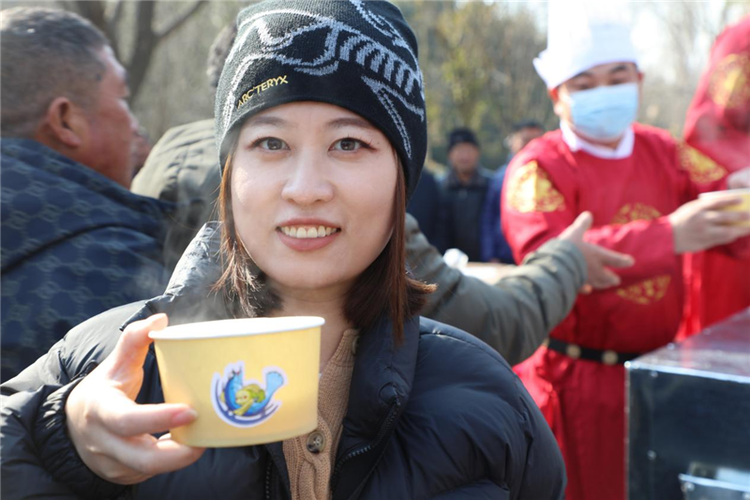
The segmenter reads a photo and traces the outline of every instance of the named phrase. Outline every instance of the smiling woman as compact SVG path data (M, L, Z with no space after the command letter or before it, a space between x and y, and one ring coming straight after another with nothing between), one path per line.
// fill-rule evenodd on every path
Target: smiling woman
M239 14L237 39L221 76L216 97L216 135L223 167L220 200L221 224L206 226L184 255L164 296L110 311L83 324L67 336L61 365L79 368L51 383L36 384L34 434L25 448L42 450L33 459L21 453L4 461L39 468L21 496L52 496L70 489L85 497L120 496L128 486L132 498L406 499L411 498L562 498L565 484L563 460L542 415L505 361L490 347L463 331L417 316L432 286L412 280L405 267L405 205L419 178L426 152L425 102L415 38L396 7L386 2L277 0L252 5ZM172 324L238 317L322 316L317 425L313 432L277 443L231 448L195 449L173 441L167 431L201 418L188 405L163 403L161 381L147 333L167 326L167 314ZM239 371L232 372L237 406L261 399L273 380L245 385ZM129 324L120 337L116 329L124 321ZM285 83L271 85L281 74Z
M240 131L237 145L226 166L219 202L223 226L224 250L230 262L219 284L230 296L237 294L238 304L246 315L255 315L250 297L239 286L251 259L263 272L264 280L275 294L291 295L297 299L312 294L316 308L321 302L349 297L342 303L347 323L368 329L383 314L390 315L397 340L403 336L402 321L417 312L431 288L404 275L403 215L405 204L404 175L395 150L382 132L367 121L346 109L320 102L300 102L281 105L262 112L247 120ZM389 293L377 293L384 282L394 284ZM323 358L324 365L338 342L333 342ZM400 291L406 285L407 304L403 304ZM282 304L276 313L288 314Z

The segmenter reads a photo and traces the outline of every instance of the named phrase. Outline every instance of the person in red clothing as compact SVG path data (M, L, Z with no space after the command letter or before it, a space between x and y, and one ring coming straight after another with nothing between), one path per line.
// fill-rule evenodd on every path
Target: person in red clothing
M720 211L727 204L695 199L699 192L748 185L746 173L728 176L725 169L704 157L696 163L697 152L675 142L666 131L634 123L643 79L626 25L592 22L584 28L550 32L548 47L534 63L545 82L561 127L528 144L510 163L502 199L503 228L517 261L562 230L584 210L593 213L594 226L587 235L588 241L635 256L635 266L618 271L621 286L580 296L571 314L551 333L550 340L519 368L520 376L550 424L566 461L569 500L622 500L625 495L625 467L624 362L673 340L681 318L683 302L682 254L729 243L750 234L750 229L725 225L730 222L750 219L750 213Z
M729 27L717 38L712 49L709 64L702 75L695 95L687 112L683 139L694 148L722 165L731 172L750 166L750 15L738 23ZM678 338L689 336L745 308L750 306L750 260L737 260L715 250L686 255L685 272L687 298L683 323Z

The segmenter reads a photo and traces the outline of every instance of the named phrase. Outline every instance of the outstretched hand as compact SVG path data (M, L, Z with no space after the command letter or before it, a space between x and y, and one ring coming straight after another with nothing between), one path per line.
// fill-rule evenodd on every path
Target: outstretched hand
M623 268L632 266L634 262L633 257L584 241L584 234L592 226L593 218L591 212L582 212L575 221L562 232L558 238L572 242L583 254L588 270L588 278L581 290L582 293L589 293L594 289L602 289L617 286L621 283L620 277L609 268Z
M197 418L196 412L186 405L174 404L136 404L134 400L143 382L143 365L151 341L148 336L149 331L162 329L167 326L167 315L159 314L131 324L125 330L111 355L86 377L70 394L65 407L69 435L84 463L100 477L117 484L135 484L159 474L184 468L199 459L205 449L188 447L172 441L168 433L158 440L151 435L190 423Z
M730 243L739 238L750 235L750 227L738 225L750 221L750 214L746 211L728 211L723 209L742 202L741 196L733 197L728 196L724 198L712 199L699 199L686 203L670 214L668 218L673 230L674 250L676 254L701 251L716 246Z

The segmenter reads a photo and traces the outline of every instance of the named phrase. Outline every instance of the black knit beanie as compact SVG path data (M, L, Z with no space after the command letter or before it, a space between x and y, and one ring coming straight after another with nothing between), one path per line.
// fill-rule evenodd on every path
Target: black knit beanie
M222 169L240 126L249 116L278 105L299 101L316 101L336 105L360 115L382 131L396 150L403 164L408 198L415 188L425 159L427 139L425 107L422 75L418 65L417 40L397 7L385 1L339 0L269 0L250 6L239 13L237 20L238 33L219 80L215 102L216 138Z
M476 136L472 130L464 127L460 127L452 130L448 135L448 146L447 148L449 152L454 146L463 143L467 143L472 144L479 147L479 143Z

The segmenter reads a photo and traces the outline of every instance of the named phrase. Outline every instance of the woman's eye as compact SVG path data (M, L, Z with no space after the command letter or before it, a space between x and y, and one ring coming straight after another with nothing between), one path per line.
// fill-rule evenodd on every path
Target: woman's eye
M253 146L259 147L266 150L275 151L287 149L287 145L283 140L276 138L271 137L258 140Z
M346 138L338 141L334 144L334 149L345 151L355 151L364 146L363 142L359 140L351 138Z

